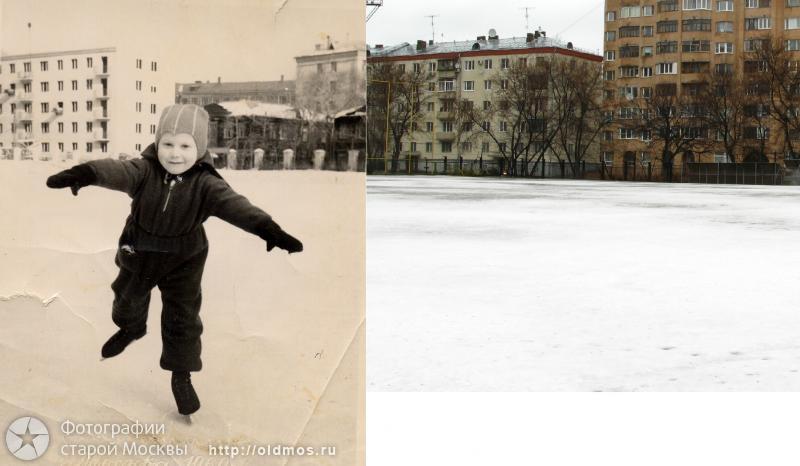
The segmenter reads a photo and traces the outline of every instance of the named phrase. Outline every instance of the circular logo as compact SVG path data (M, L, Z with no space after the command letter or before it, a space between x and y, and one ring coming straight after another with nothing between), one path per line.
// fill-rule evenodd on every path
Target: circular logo
M19 459L27 461L34 460L43 455L47 449L49 444L49 433L46 427L42 421L34 417L21 417L12 422L6 433L6 444L8 449L13 455Z

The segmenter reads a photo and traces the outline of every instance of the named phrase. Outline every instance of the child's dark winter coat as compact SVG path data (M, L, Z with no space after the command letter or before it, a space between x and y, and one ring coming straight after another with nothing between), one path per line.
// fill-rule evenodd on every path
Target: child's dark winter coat
M161 319L163 348L160 364L163 369L174 371L199 371L202 365L200 358L202 325L199 315L201 300L200 282L209 246L202 223L210 216L216 216L244 230L259 236L267 242L267 251L277 246L292 252L302 251L302 244L286 233L263 211L235 192L212 167L210 155L206 152L189 170L179 175L169 174L158 161L155 145L151 145L142 153L142 158L126 161L107 159L92 161L62 172L48 179L48 187L72 187L75 194L79 188L91 184L127 193L132 198L131 211L119 240L119 247L115 261L121 271L112 286L115 295L112 316L115 323L130 334L141 334L145 329L151 290L157 285L162 295L163 307Z
M139 159L127 161L104 159L78 165L49 177L46 184L52 188L70 187L76 196L80 188L91 184L127 193L132 199L131 210L120 238L115 262L120 270L112 285L114 296L112 319L120 329L103 346L101 353L105 358L118 355L132 342L145 334L151 291L156 285L161 293L163 304L161 318L162 352L160 366L172 372L172 391L181 414L191 414L199 409L200 402L190 380L190 372L202 369L200 336L203 328L199 315L202 300L201 281L208 250L208 241L202 225L212 214L267 241L267 252L277 246L291 253L302 251L302 243L283 231L266 213L232 190L212 166L210 155L206 150L209 114L199 106L176 104L163 109L156 131L155 144L148 147Z

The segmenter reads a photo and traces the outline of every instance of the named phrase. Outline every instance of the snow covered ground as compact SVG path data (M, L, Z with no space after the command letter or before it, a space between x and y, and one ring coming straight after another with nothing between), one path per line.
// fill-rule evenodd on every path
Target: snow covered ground
M65 436L58 429L66 419L76 423L165 423L165 435L139 437L139 443L189 445L189 455L173 458L153 457L150 464L228 464L224 458L207 459L208 445L268 445L336 446L336 457L255 457L235 459L232 464L355 465L363 458L364 290L364 175L360 173L313 172L221 172L234 188L271 214L282 227L302 240L306 250L291 256L277 249L267 254L263 241L213 217L205 224L211 248L203 279L203 370L192 377L203 406L189 426L177 413L170 388L170 374L157 367L160 351L160 297L156 288L151 303L149 333L117 357L100 362L100 346L116 329L110 318L112 295L110 285L117 273L114 258L117 241L129 209L129 199L122 193L89 186L74 198L68 190L47 190L45 178L66 166L56 163L0 161L0 424L6 426L19 416L32 415L42 419L51 431L50 447L40 463L51 464L83 461L60 455L60 445L136 441L135 437ZM147 458L122 458L140 465ZM0 451L0 462L6 464L10 459ZM110 459L98 456L86 465Z
M793 187L624 183L559 180L506 180L439 177L369 177L367 184L367 263L368 353L367 390L374 391L727 391L800 390L800 202L800 189Z

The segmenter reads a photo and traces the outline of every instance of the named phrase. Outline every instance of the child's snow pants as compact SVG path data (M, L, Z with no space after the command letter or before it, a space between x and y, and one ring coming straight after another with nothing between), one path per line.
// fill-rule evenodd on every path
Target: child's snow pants
M117 326L130 332L140 332L146 329L151 290L157 285L161 294L163 306L161 316L162 352L159 366L168 371L198 371L202 368L200 338L203 328L199 313L201 305L201 280L208 251L207 247L189 257L179 254L129 250L126 246L117 251L115 262L119 268L119 274L111 286L115 294L112 311L112 319Z

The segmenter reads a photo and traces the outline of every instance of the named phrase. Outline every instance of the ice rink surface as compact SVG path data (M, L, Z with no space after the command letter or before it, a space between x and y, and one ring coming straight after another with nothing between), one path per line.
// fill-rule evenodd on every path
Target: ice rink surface
M800 391L800 191L799 187L631 183L560 180L510 180L440 177L379 177L367 178L367 350L368 354L367 389L373 391Z
M8 422L22 415L40 417L51 430L51 445L40 464L73 464L83 459L58 455L61 444L98 444L138 440L139 444L188 445L189 455L175 458L152 457L153 464L228 464L225 457L206 458L210 446L278 445L336 446L335 457L314 457L313 465L358 465L359 449L363 449L363 390L361 382L364 365L364 174L309 171L277 172L221 172L234 189L271 214L284 229L304 242L304 252L290 256L277 248L268 254L262 240L213 217L205 224L211 246L203 278L203 370L192 377L203 406L189 425L177 413L170 387L170 373L159 369L161 300L157 289L153 292L147 334L116 357L100 361L100 346L117 330L110 317L113 296L110 286L118 270L114 263L118 239L131 205L126 194L95 187L84 188L76 198L67 190L46 189L45 178L66 166L54 163L4 161L0 162L0 368L0 417ZM165 435L110 439L107 435L65 436L57 429L66 419L76 423L165 423ZM302 465L311 460L303 455L238 458L230 464Z

